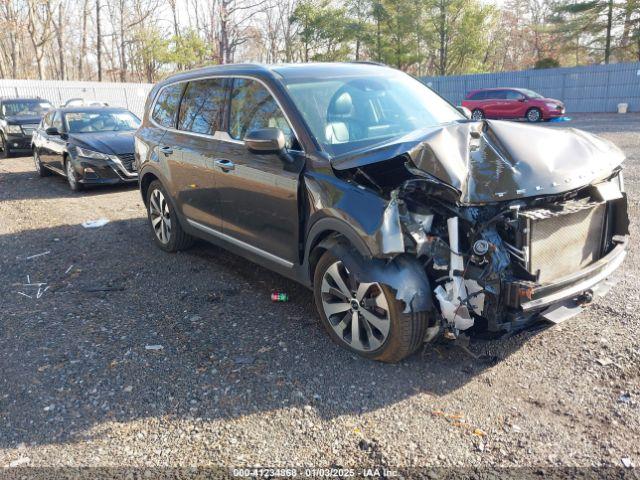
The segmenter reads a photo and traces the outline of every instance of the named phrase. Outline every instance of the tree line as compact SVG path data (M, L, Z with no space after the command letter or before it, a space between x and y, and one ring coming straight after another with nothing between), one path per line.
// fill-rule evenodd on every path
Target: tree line
M629 61L640 61L640 0L507 0L494 4L485 0L240 0L3 0L0 4L0 78L66 79L153 82L171 73L204 65L251 61L266 63L320 61L374 61L390 65L416 75L447 75Z

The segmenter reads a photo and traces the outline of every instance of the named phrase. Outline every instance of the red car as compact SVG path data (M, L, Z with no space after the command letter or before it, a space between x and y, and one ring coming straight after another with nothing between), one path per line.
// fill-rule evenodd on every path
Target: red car
M537 122L563 116L565 112L565 106L561 101L545 97L531 90L519 88L493 88L489 89L481 89L470 91L461 104L471 110L473 120L480 120L484 118L524 118L530 122Z

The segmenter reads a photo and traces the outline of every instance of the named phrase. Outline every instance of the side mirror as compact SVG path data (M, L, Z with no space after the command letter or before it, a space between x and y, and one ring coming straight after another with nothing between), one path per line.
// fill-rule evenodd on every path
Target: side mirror
M466 117L464 118L471 119L472 115L472 113L467 107L463 106L457 106L456 109Z
M245 146L251 151L262 154L277 153L284 151L286 143L284 135L280 129L271 127L252 130L247 133L244 139Z
M56 127L48 127L45 131L47 135L60 135L60 133Z

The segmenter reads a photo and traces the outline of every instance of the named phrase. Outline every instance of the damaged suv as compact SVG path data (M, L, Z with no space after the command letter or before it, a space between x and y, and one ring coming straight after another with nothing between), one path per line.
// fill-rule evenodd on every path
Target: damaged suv
M575 129L555 129L496 121L473 121L421 83L400 71L371 64L312 64L275 66L231 65L212 67L173 76L152 88L141 127L136 134L136 159L142 193L155 243L169 253L189 247L195 237L204 238L312 288L322 322L335 342L365 357L393 363L438 337L456 338L464 332L511 333L543 318L556 323L576 314L582 305L607 289L608 279L625 258L628 239L627 203L621 171L624 154L608 141Z

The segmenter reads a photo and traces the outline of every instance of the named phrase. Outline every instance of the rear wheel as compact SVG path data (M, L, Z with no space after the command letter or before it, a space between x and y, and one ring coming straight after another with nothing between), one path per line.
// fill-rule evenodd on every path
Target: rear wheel
M33 157L35 168L37 172L40 177L45 177L51 175L51 174L50 170L49 170L42 165L39 154L36 148L34 148L33 151Z
M168 252L175 252L189 248L193 244L194 238L188 234L182 229L173 206L166 192L159 181L157 180L151 183L147 191L147 202L148 218L154 236L154 240L159 247Z
M0 133L0 158L8 158L10 155L10 151L5 137L3 133Z
M397 362L414 352L422 343L428 322L428 313L403 314L404 304L396 299L393 291L386 285L379 283L359 283L346 268L341 259L337 258L330 252L325 252L318 262L314 276L314 297L322 322L332 339L339 345L346 349L365 357L385 362Z
M474 109L472 112L472 114L471 119L477 121L481 120L485 118L484 112L482 110L478 109Z
M528 110L526 114L526 117L527 121L534 123L542 120L542 115L541 111L537 108L533 108L529 110Z

